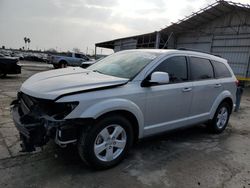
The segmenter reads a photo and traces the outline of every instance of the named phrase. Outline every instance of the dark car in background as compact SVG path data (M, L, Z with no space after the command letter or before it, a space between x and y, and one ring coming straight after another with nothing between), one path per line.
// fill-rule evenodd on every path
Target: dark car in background
M7 75L8 74L20 74L21 72L21 66L19 65L17 65L17 63L19 60L19 58L13 57L9 57L5 56L2 54L0 54L0 77L3 77Z

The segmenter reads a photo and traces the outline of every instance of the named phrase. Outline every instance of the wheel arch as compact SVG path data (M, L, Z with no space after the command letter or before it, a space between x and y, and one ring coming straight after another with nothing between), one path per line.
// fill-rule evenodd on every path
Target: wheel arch
M115 110L113 111L107 112L98 117L97 120L100 119L104 118L108 116L112 116L119 115L125 117L132 125L133 132L134 136L134 142L136 142L139 138L139 124L137 119L135 115L132 113L126 110Z
M232 113L233 109L233 100L229 97L227 97L224 99L223 100L220 104L224 102L227 102L225 103L229 104L230 108L230 113Z
M68 65L68 62L64 59L60 59L58 63L58 64L65 63Z
M135 131L135 138L140 138L143 136L144 120L143 114L139 107L134 103L131 101L124 99L111 99L106 101L100 102L92 106L87 109L81 114L81 118L89 118L98 119L108 115L115 114L119 114L125 117L130 121L133 126L133 130Z
M213 119L215 113L217 109L221 103L226 102L230 105L230 113L232 113L234 106L233 98L232 94L228 91L225 91L221 93L216 99L212 106L210 113L210 119Z

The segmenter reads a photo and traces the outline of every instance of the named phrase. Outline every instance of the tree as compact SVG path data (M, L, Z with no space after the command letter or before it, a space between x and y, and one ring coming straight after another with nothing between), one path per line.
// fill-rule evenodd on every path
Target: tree
M76 53L81 53L81 50L78 48L73 48L73 50L72 51Z
M31 41L30 38L24 37L25 47L27 49L29 49L29 45ZM28 43L28 47L27 45Z
M46 51L52 53L57 53L57 50L53 49L55 48L51 48Z
M25 37L24 36L25 48L26 48L27 39L29 38Z
M28 50L30 47L30 43L31 41L29 37L27 40L28 46Z

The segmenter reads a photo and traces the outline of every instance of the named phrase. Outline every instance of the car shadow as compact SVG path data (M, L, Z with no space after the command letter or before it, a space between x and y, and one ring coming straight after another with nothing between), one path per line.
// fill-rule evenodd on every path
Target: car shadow
M206 136L210 135L210 134L206 128L206 126L202 124L198 124L200 125L195 125L190 127L182 128L170 131L168 131L151 136L144 138L138 143L138 145L152 142L165 141L185 141L197 139L204 137L204 135Z
M202 141L204 139L211 139L212 135L207 130L205 126L200 124L192 127L184 128L173 131L163 133L145 138L139 141L133 146L132 150L126 160L128 162L135 159L135 155L139 153L145 153L153 151L154 152L156 150L160 152L169 149L164 147L170 147L173 143L176 145L183 143L190 142L194 143L198 142L198 143ZM84 164L78 154L78 153L76 145L71 145L70 147L62 148L57 147L56 154L56 158L60 164L65 165L75 165L79 166L79 170L83 168L85 168L85 170L93 170ZM178 149L174 147L173 145L172 150ZM167 145L161 144L163 143L168 143Z
M15 79L19 78L19 75L7 75L5 76L0 76L0 79L5 79L3 80L11 79Z

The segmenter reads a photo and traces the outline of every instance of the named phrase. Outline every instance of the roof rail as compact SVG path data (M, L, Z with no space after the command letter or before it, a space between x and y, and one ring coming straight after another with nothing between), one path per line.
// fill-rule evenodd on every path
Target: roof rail
M195 49L187 48L180 47L182 48L178 48L177 50L190 51L198 52L207 54L212 55L219 57L222 57L220 55L214 54L208 52Z

